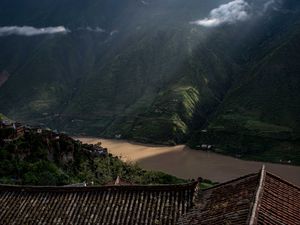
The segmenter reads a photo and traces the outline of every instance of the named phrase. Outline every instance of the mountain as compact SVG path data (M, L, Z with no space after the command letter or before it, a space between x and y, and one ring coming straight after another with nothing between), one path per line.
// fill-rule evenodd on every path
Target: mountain
M71 133L112 137L116 135L144 142L169 144L186 143L195 148L205 144L215 145L217 151L247 158L279 162L292 160L295 164L300 163L299 126L300 121L299 94L299 39L300 5L298 0L247 0L205 0L201 1L163 0L89 0L37 1L15 2L5 0L0 3L0 27L18 26L18 33L21 26L28 26L23 32L28 32L29 26L37 29L31 32L46 32L52 27L63 26L64 32L39 35L0 35L0 111L14 119L34 124L42 124ZM225 8L231 14L240 10L239 14L226 18L222 12ZM208 22L212 23L215 27L207 27ZM43 30L37 28L48 28Z

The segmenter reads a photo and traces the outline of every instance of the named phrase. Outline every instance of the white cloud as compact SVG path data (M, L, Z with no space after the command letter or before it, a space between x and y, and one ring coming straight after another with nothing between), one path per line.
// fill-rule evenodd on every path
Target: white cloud
M271 5L275 3L275 0L270 0L265 3L264 4L264 11L268 9Z
M17 26L6 26L4 27L0 27L0 36L16 35L27 36L32 36L36 35L49 34L66 33L71 32L63 26L54 27L38 28L33 27L29 26L21 26L23 27Z
M214 9L210 12L209 17L205 18L201 20L190 22L193 24L195 24L207 27L214 27L223 24L233 24L239 21L244 21L248 19L249 15L248 11L250 7L248 3L244 0L236 0L229 2L230 3L220 5L219 7Z
M263 12L265 12L269 10L269 9L276 10L274 11L279 10L278 6L279 8L282 2L280 1L282 0L270 0L265 3L264 4L263 8Z
M99 33L107 32L105 30L99 27L93 28L92 28L88 26L89 27L84 28L88 31L93 32L101 32Z
M149 3L143 0L140 2L144 5L148 5Z

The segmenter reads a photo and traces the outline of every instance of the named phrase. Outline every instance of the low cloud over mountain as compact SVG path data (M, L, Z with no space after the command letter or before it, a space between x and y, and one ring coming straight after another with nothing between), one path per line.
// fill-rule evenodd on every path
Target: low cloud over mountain
M206 27L215 27L224 24L233 24L238 22L247 20L254 15L261 15L265 13L269 10L278 10L282 4L282 0L264 0L259 4L244 0L234 0L228 3L223 4L216 8L210 11L209 16L205 18L200 20L193 21L190 23Z
M235 23L239 21L243 21L249 18L249 15L248 10L250 7L248 3L243 0L235 0L225 4L223 4L216 8L211 11L209 17L196 21L190 23L195 24L207 27L214 27L223 24L231 24Z
M84 28L81 27L77 29L79 30L88 31L90 32L103 33L107 32L106 31L106 30L101 28L97 26L98 27L93 28L89 26L88 26Z
M66 33L67 33L70 31L67 29L63 26L52 27L38 28L33 27L29 26L21 26L23 27L17 26L7 26L3 27L0 27L0 36L18 35L25 36L30 36L47 34Z

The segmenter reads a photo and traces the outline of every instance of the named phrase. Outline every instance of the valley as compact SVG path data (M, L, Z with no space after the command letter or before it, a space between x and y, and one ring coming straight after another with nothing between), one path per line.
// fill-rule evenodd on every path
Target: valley
M125 139L146 143L170 145L186 144L193 149L204 143L215 145L219 153L232 156L240 155L242 159L267 161L277 163L291 160L293 165L300 165L300 106L299 102L300 94L299 63L300 53L300 4L298 0L281 1L251 0L244 2L247 18L240 21L230 22L211 27L196 23L210 17L213 11L223 4L229 3L229 0L196 0L184 1L180 0L150 1L121 0L57 1L46 0L42 2L31 0L17 4L7 0L2 0L0 6L0 19L0 111L15 121L57 130L73 135L94 136L113 138L117 135ZM40 12L50 12L43 16Z
M139 164L142 168L152 170L162 171L181 178L190 179L200 177L207 178L216 182L225 182L229 180L243 176L245 174L254 173L260 170L263 164L265 165L268 170L297 185L300 185L300 167L296 166L284 165L251 161L247 161L210 152L192 150L184 145L172 146L165 146L141 144L124 140L117 140L81 137L83 138L77 138L84 143L95 144L100 141L105 148L108 148L109 153L120 157L124 161L135 162Z
M18 224L139 225L257 225L274 224L299 225L300 199L300 0L60 0L24 1L0 0L0 225Z

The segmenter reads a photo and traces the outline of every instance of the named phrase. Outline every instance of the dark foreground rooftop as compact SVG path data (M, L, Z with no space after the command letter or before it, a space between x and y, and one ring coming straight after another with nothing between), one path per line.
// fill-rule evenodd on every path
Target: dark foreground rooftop
M181 185L149 186L115 186L93 187L28 187L6 186L0 186L0 225L17 224L103 224L107 225L112 224L126 224L130 225L149 224L175 224L179 217L186 212L192 207L193 197L197 182Z
M300 225L300 188L272 174L265 171L264 166L260 173L248 175L200 192L195 201L195 206L190 211L180 218L178 224L183 225L222 225L238 225L242 224L253 225Z
M132 225L148 224L159 225L177 224L184 225L216 225L220 224L233 225L247 224L254 225L296 225L300 224L300 188L270 173L266 172L264 168L258 173L248 175L202 191L197 191L197 182L179 185L140 186L136 185L93 187L38 187L0 186L0 224L90 224L121 225L125 224Z

